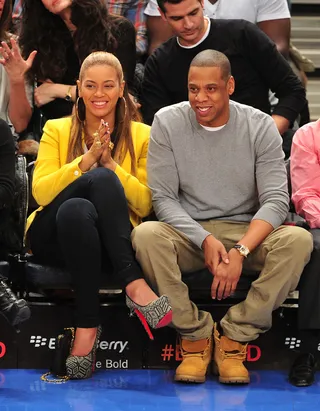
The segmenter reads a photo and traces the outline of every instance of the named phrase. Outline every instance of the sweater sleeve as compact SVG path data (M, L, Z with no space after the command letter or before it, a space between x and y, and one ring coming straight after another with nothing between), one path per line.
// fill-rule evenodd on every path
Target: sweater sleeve
M82 172L79 166L83 156L77 158L70 163L60 166L60 160L59 144L60 140L66 137L62 130L59 129L55 126L53 121L47 121L47 122L43 130L43 135L40 142L39 150L33 177L32 191L35 199L40 206L45 206L52 202L54 198L70 184L81 176Z
M142 106L141 108L143 117L145 123L151 125L154 117L155 113L162 108L170 105L172 102L169 94L164 83L162 82L159 67L159 62L162 57L161 51L157 50L148 58L145 68L144 76L142 84L141 98L141 102Z
M152 208L151 193L150 189L147 185L147 174L146 169L148 146L148 140L143 145L140 156L137 160L136 176L134 176L119 165L116 166L115 172L122 184L124 188L125 193L128 203L130 209L137 215L141 218L145 217L150 214Z
M286 219L289 208L289 199L287 181L287 174L284 159L284 154L282 150L282 139L272 119L268 118L262 126L266 129L257 131L258 137L255 144L256 166L256 181L260 207L252 219L258 219L263 220L272 225L274 229L281 225Z
M162 130L160 122L157 116L156 116L152 125L147 167L149 185L151 189L154 209L159 220L172 226L187 236L191 242L201 248L203 241L210 233L203 229L203 227L194 220L191 217L182 207L179 200L179 176L169 138Z
M15 151L14 140L10 128L4 120L0 119L0 209L6 206L10 206L13 200L14 194L15 166Z
M260 29L250 22L245 22L242 31L243 50L268 86L276 95L279 101L274 109L273 114L285 117L292 124L306 104L306 93L299 79L293 72L290 66L283 56L278 52L274 43Z
M136 34L134 25L128 20L124 18L119 18L118 26L115 34L118 44L116 51L114 53L119 60L122 66L126 82L130 92L133 88L134 82L134 76L136 64Z
M292 199L297 213L305 218L311 228L320 228L320 166L319 162L320 126L320 121L306 125L297 131L294 137L292 146L290 163L291 169Z

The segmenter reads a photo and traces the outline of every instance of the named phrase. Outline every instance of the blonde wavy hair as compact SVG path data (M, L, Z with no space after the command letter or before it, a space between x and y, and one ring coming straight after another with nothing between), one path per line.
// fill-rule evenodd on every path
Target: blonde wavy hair
M131 158L131 171L134 175L136 170L135 163L135 153L132 139L131 126L131 121L141 121L141 117L134 104L131 100L128 93L127 87L125 84L123 98L119 98L116 106L115 123L114 134L115 132L113 155L113 159L121 166L128 151ZM84 153L83 143L82 143L85 130L84 126L85 118L85 107L82 100L82 108L75 104L72 115L72 122L67 161L70 162ZM107 52L100 51L91 53L83 62L80 70L79 79L80 85L88 68L98 65L113 67L116 71L118 80L120 85L124 80L124 76L121 64L117 58L112 54ZM83 110L83 119L80 118L78 110Z

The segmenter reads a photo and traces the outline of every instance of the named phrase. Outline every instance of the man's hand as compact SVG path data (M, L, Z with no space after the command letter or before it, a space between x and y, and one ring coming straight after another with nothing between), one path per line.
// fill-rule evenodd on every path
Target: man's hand
M235 249L231 249L228 254L229 259L229 263L227 264L223 261L221 261L217 268L216 273L213 280L211 288L211 295L213 299L217 299L219 300L227 298L235 291L242 271L243 261L244 257L241 256L239 252Z
M202 243L202 249L204 250L205 264L212 274L215 275L219 264L222 260L226 265L229 264L229 259L228 254L223 244L214 237L213 235L209 235Z

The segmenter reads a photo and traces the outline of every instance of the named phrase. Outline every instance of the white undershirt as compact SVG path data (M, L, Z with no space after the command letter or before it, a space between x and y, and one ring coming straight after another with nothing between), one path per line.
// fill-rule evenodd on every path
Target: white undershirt
M210 127L204 126L199 123L201 127L208 131L213 132L219 131L219 130L223 129L226 125L225 123L224 125L217 127Z
M196 44L189 46L183 46L180 42L178 36L177 38L177 42L179 46L185 49L191 49L196 47L200 44L208 37L210 30L211 26L211 22L209 18L208 17L204 17L207 21L208 23L206 31L203 36Z
M219 3L220 5L220 0L218 0L215 4L211 4L211 2L210 1L206 1L204 7L204 14L210 18L215 18L215 17L217 10Z
M243 19L251 22L255 24L262 21L290 18L290 14L287 2L287 0L218 0L214 5L208 0L204 0L204 15L214 19ZM149 0L144 13L149 16L160 16L158 5L156 0Z

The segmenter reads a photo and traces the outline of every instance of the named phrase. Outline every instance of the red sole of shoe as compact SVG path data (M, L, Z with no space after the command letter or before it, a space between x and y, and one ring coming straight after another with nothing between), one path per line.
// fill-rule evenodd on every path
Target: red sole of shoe
M145 318L141 312L137 309L133 310L141 322L150 339L153 340L154 340L154 338L152 334L149 326L146 319Z
M156 328L161 328L166 326L172 322L172 310L170 310L162 319L157 325Z

